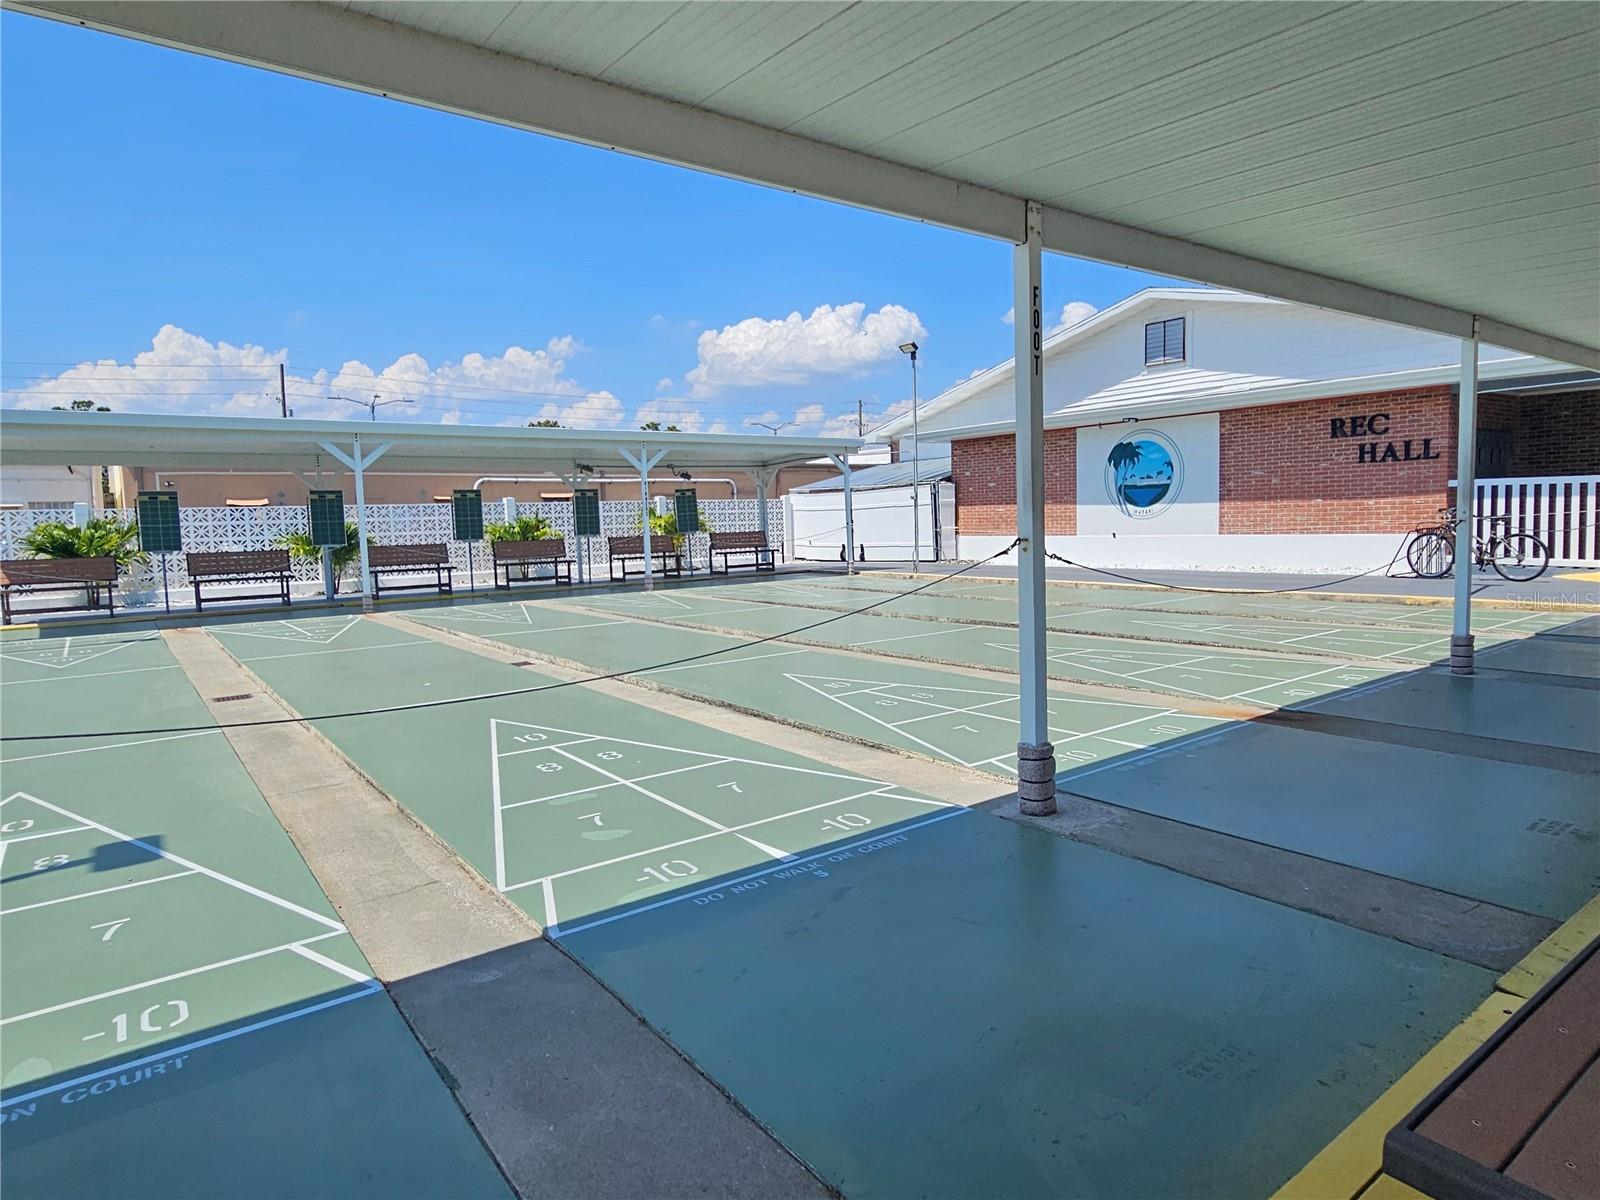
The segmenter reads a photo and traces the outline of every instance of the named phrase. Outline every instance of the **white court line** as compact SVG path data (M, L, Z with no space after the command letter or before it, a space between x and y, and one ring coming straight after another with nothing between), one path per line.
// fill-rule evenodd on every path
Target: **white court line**
M843 853L885 835L878 833L849 841L832 843L807 855L794 857L789 863L773 864L732 879L721 881L692 890L675 893L649 903L580 924L568 930L546 930L557 938L570 936L626 918L643 914L712 891L734 887L747 881L765 876L785 867L797 867L826 855ZM971 811L961 806L949 805L945 810L894 830L896 834L909 832Z
M436 644L425 638L419 637L411 641L348 647L331 650L324 648L313 650L277 654L240 657L240 661L246 663L325 654L346 653L432 645Z
M164 983L205 973L292 949L302 942L290 942L156 978L151 979L24 1013L0 1018L1 1027ZM338 935L344 930L335 930L301 941L313 941Z
M145 672L174 670L179 668L176 663L166 665L97 672L88 672L38 677L33 679L16 679L0 680L0 686L16 686L48 682L59 682Z
M558 920L554 894L553 881L547 878L540 881L542 885L542 893L546 915L545 928L548 929L556 925Z
M336 932L342 932L346 929L342 924L288 900L216 871L88 818L25 792L16 792L13 796L21 796L64 817L79 821L104 833L204 875L212 879L311 920Z
M719 666L808 653L810 648L774 652L737 658L720 657L714 660L658 669L643 669L630 673L655 675L699 668Z
M502 812L519 807L547 802L572 796L595 793L623 786L622 783L609 782L586 788L581 788L501 805ZM663 777L723 764L729 759L708 761L637 777L629 782L645 782Z
M90 1082L106 1075L187 1054L206 1047L308 1015L383 991L382 985L375 982L363 990L321 1001L296 1010L221 1033L161 1050L145 1056L88 1073L19 1095L0 1098L0 1106L9 1107Z
M532 626L524 628L515 628L500 636L516 637L595 628L634 623L618 619L542 628ZM502 624L516 626L517 622L507 621Z
M738 835L744 830L869 797L882 794L892 788L892 784L883 784L878 788L752 821L720 831L699 835L579 867L569 869L515 884L505 889L506 893L536 884L542 884L642 857L649 856L732 833ZM959 808L944 802L928 801L941 807ZM785 860L793 855L782 855Z
M846 648L857 648L891 642L936 636L984 627L965 625L958 625L945 629L937 629L929 632L870 639L846 644Z
M493 844L495 868L494 884L498 891L505 892L505 855L501 792L500 757L498 746L498 726L496 720L490 719L491 752L491 787Z
M0 657L37 666L45 666L57 671L64 671L73 667L113 653L129 645L140 644L153 640L156 634L141 636L115 642L93 652L75 659L68 659L67 655L72 641L71 637L66 638L62 650L62 662L53 662L46 658L31 656L11 651L0 649Z
M358 983L366 983L371 981L372 977L311 949L303 943L297 943L288 947L292 952Z
M1269 689L1273 687L1284 686L1312 679L1331 672L1350 669L1346 666L1335 666L1325 668L1297 677L1283 680L1276 683L1266 684L1233 693L1225 699L1242 698L1256 692Z
M39 754L15 756L0 759L0 765L21 762L108 750L112 750L210 735L221 732L221 729L205 729L183 733L138 739L124 742L106 743L67 750L44 752Z
M502 720L501 724L512 724L544 732L565 734L579 739L607 741L640 749L660 750L678 754L738 763L772 769L839 779L861 783L876 782L857 775L848 773L756 760L675 746L668 746L608 735L587 733L552 726Z
M4 846L22 842L58 836L63 834L87 830L89 826L79 825L70 827L14 837L0 839L0 846Z
M497 751L497 758L512 757L546 750L555 749L563 746L584 744L600 739L596 736L575 737L563 742L544 743L525 747L517 750L503 751ZM513 722L497 722L503 724L516 724ZM492 722L499 720L491 718Z
M966 760L944 749L913 734L900 729L886 721L855 706L845 703L843 699L813 686L802 677L785 675L818 695L824 696L850 711L882 727L892 733L914 742L930 751L938 757L948 759L962 765L973 765ZM882 687L899 685L878 685Z
M686 806L668 799L632 781L628 780L592 763L588 763L564 750L556 750L560 754L585 767L670 808L724 833L735 832L731 828ZM778 850L755 839L738 834L741 839L761 851L779 859L790 857L787 852Z
M83 899L155 883L193 876L198 872L191 870L187 870L76 894L0 910L0 917L7 916L44 907Z

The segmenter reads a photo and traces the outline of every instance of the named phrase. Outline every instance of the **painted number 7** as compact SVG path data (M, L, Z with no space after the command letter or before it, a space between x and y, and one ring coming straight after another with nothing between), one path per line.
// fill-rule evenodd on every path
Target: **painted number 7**
M106 930L100 939L102 943L109 942L117 931L132 918L122 918L90 926L91 930Z

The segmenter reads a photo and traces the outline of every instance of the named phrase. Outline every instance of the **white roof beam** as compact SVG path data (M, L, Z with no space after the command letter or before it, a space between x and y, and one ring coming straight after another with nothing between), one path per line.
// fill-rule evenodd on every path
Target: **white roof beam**
M3 0L8 8L457 113L1016 243L1023 237L1026 199L566 72L325 4L291 0L238 3L214 0ZM1474 313L1069 211L1043 208L1043 246L1049 250L1258 293L1459 337L1471 337L1475 315L1484 342L1600 369L1600 349L1494 319L1493 295Z

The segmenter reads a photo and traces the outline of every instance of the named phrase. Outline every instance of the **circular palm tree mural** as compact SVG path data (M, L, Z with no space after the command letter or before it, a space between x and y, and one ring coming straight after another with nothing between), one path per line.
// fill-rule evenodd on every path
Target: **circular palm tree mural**
M1148 430L1124 438L1112 446L1107 457L1104 475L1107 495L1123 514L1134 519L1146 519L1156 516L1175 501L1182 486L1183 466L1181 454L1173 440L1158 431Z

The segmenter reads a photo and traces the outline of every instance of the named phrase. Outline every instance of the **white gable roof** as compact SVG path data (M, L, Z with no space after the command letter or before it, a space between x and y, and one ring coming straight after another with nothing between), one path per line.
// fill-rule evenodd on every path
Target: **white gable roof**
M1460 341L1449 337L1233 291L1151 287L1045 340L1045 418L1051 426L1092 423L1126 416L1208 411L1254 404L1451 382L1458 372ZM1008 358L935 397L919 410L923 440L1009 428L1014 418L1013 360ZM1186 360L1180 364L1144 366L1144 325L1175 317L1186 319ZM1483 377L1557 372L1563 365L1486 345L1481 351ZM870 437L889 441L910 431L908 414L877 428Z

